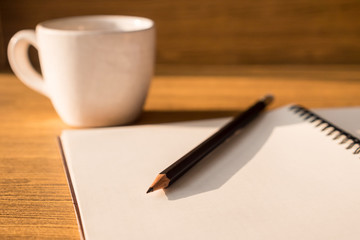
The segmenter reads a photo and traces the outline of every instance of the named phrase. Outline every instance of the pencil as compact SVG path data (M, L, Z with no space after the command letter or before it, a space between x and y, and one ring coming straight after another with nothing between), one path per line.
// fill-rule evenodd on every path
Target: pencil
M196 164L236 132L244 127L258 116L266 106L270 104L273 100L273 95L266 95L245 111L237 116L231 121L221 128L207 139L185 155L161 172L157 176L152 184L149 188L146 193L149 193L160 189L164 189L168 187L176 181Z

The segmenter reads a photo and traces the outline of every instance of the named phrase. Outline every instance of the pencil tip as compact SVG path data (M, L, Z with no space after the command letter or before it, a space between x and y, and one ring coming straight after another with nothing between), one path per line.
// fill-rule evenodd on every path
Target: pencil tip
M154 190L151 186L147 191L146 193L149 193L154 191Z

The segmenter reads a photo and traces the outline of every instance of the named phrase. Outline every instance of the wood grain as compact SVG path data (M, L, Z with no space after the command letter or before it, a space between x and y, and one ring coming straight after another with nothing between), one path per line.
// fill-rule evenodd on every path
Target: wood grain
M0 239L78 239L79 235L74 211L56 140L61 131L69 127L62 123L53 109L49 100L25 87L14 75L2 73L0 79ZM298 66L264 66L235 68L223 67L217 69L218 74L210 74L215 68L202 68L197 75L166 75L173 70L159 69L164 73L154 78L145 107L145 111L135 124L178 121L230 116L244 109L262 95L271 91L277 98L271 108L291 103L298 103L310 107L360 106L359 90L360 86L360 65L355 66L324 66L314 67ZM182 67L179 72L193 72L192 68Z
M157 0L150 1L142 0L133 1L121 0L82 0L74 1L70 0L56 1L32 0L2 0L1 4L4 29L4 39L6 44L12 35L21 29L34 28L37 23L49 19L76 15L105 14L139 15L154 19L157 26L157 63L162 64L212 64L216 65L235 64L360 64L360 0L300 0L296 1L278 0L262 0L258 1L246 0L241 1L233 0L187 0L179 1Z
M6 46L4 39L3 26L2 21L1 6L0 9L0 70L5 69L7 61L5 51L5 44Z

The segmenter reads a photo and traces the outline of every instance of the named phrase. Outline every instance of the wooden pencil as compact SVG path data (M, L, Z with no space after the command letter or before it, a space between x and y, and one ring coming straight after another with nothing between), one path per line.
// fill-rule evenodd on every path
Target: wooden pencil
M235 117L234 119L221 128L215 133L208 138L192 150L161 172L158 175L152 184L149 188L146 193L149 193L159 189L164 189L168 187L176 181L196 164L236 132L244 127L258 116L264 109L268 105L273 101L273 95L267 95L258 101L244 112Z

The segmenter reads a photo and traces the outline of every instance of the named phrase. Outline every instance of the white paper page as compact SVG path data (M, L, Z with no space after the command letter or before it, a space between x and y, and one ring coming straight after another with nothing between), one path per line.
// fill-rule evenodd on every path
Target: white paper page
M160 191L149 194L144 194L158 173L191 149L215 131L217 127L173 126L148 126L86 130L65 131L61 137L66 159L77 198L86 239L158 239L168 235L173 239L349 239L360 239L360 159L314 127L283 108L263 115L244 131L227 142L201 162L164 192ZM222 124L224 120L204 121L204 125Z

